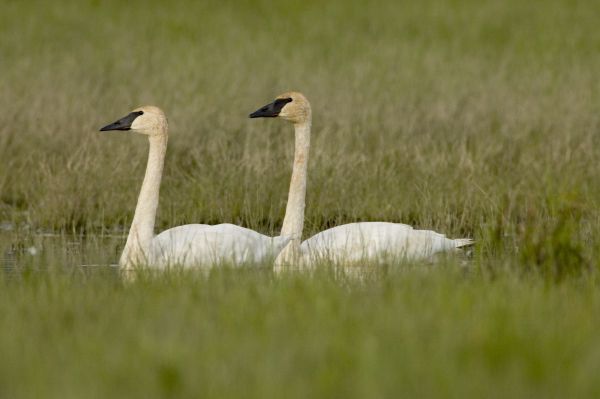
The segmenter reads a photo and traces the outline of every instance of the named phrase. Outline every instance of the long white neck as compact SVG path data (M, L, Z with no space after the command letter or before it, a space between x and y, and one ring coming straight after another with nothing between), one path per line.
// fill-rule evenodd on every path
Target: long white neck
M308 121L294 125L295 131L295 151L293 168L284 220L281 232L281 236L291 236L292 239L276 259L275 264L280 265L287 263L292 263L298 259L303 229L307 178L307 171L310 145L311 125L310 118Z
M156 214L159 201L159 192L168 138L166 133L149 137L149 154L145 176L142 184L135 212L125 247L122 254L119 262L121 267L128 268L147 263L152 240L154 236L154 227Z

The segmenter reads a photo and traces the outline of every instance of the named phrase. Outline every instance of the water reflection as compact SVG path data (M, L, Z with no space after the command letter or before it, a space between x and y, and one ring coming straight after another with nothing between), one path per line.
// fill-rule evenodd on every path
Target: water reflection
M6 228L0 229L0 266L5 275L14 275L23 272L34 272L38 273L53 270L57 270L78 273L100 272L117 273L118 267L117 262L126 237L122 235L79 235L50 233L52 232L35 233Z

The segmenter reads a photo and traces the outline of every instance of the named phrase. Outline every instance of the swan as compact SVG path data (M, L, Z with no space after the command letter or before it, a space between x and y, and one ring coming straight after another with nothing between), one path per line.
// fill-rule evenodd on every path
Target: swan
M249 115L250 118L280 118L292 123L295 131L295 154L287 204L281 234L292 238L275 260L275 269L280 270L290 265L310 266L320 260L329 260L339 263L350 263L368 260L378 261L386 257L417 259L427 258L436 253L472 245L473 239L448 239L445 235L427 230L416 230L405 224L382 222L362 222L340 225L321 232L301 242L304 220L308 157L309 156L312 114L310 103L301 92L288 92L278 96L272 103L266 105Z
M220 263L237 264L247 262L262 262L270 257L274 257L290 240L285 237L269 237L246 228L230 224L209 225L197 224L184 225L169 229L155 236L154 231L155 218L159 200L159 192L168 138L168 125L166 116L160 108L153 106L144 106L134 110L124 117L100 129L100 131L130 131L147 136L149 141L149 155L145 174L129 233L119 263L124 270L129 270L141 265L156 267L181 266L185 267L198 266L210 266Z

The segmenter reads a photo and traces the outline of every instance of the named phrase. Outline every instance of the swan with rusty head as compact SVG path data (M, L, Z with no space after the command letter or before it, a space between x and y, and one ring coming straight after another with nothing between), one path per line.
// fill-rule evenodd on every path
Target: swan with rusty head
M184 225L169 229L157 235L153 234L159 199L159 193L168 139L168 125L166 116L162 110L154 106L143 106L132 111L124 117L100 129L102 131L129 131L147 136L149 143L149 152L146 170L126 243L119 261L120 266L126 270L139 266L160 267L178 266L187 267L199 266L206 267L222 264L260 263L276 255L287 243L290 238L280 237L269 237L246 228L230 224L209 225L199 224Z
M417 230L406 224L383 222L362 222L340 225L321 232L302 242L309 152L310 146L312 115L311 105L305 96L298 92L287 92L276 97L274 101L262 107L250 114L250 118L279 118L292 123L295 131L295 151L287 204L281 234L292 238L276 258L275 268L280 270L289 266L309 266L321 260L330 260L343 263L373 260L377 261L391 257L417 259L427 258L436 253L472 245L473 239L449 239L445 235L427 230Z

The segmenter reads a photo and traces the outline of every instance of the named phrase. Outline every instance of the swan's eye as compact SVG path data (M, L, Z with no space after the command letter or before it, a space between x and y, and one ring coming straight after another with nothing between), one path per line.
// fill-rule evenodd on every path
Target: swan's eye
M293 100L290 98L279 98L281 99L276 99L274 103L274 106L280 110L288 103L292 102Z
M145 113L143 111L139 111L134 114L137 114L139 116L143 115Z
M278 99L277 102L279 102L285 104L292 102L294 100L291 98L281 98L283 99Z

